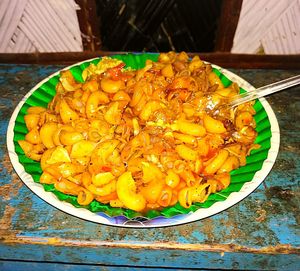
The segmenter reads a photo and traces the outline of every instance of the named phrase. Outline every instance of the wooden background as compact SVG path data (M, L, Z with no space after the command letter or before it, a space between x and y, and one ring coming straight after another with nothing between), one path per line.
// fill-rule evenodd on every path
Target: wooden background
M47 53L38 51L19 54L0 54L0 63L64 63L68 64L95 57L110 54L143 51L149 51L156 52L173 50L178 51L185 51L193 54L197 53L203 59L224 67L247 68L300 69L300 55L275 55L231 53L243 2L242 0L212 0L208 1L198 0L128 0L74 0L79 8L76 8L79 21L79 29L82 40L82 51ZM35 0L25 0L30 2ZM12 0L15 2L20 0Z

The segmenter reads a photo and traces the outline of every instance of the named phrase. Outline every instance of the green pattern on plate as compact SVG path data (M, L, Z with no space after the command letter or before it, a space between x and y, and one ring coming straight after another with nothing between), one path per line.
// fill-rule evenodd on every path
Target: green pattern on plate
M271 144L271 137L270 122L267 114L261 103L257 100L254 106L256 112L255 118L257 125L256 130L258 133L255 143L259 144L262 148L252 151L250 156L247 157L247 164L231 172L231 183L229 187L215 194L211 194L205 203L194 203L190 208L186 209L182 207L179 203L171 207L167 207L160 211L149 211L145 216L150 219L159 216L163 216L169 218L179 214L186 214L192 211L195 211L200 208L207 208L220 201L224 201L232 192L238 192L246 182L251 181L256 172L262 168L263 163L267 157ZM15 150L19 158L19 162L23 165L26 172L31 175L34 181L39 183L39 178L42 172L39 162L34 161L26 157L19 145L17 141L23 139L28 131L25 124L24 119L27 109L31 106L41 106L46 107L55 94L55 87L59 80L59 75L54 75L33 92L23 105L17 116L14 128L14 140ZM75 196L66 195L56 190L53 185L43 184L44 190L55 194L59 200L69 202L74 206L80 208L86 208L93 212L102 212L111 216L117 216L122 215L130 219L142 215L134 211L123 208L115 208L108 205L100 203L94 200L92 203L84 207L78 204ZM138 69L144 67L146 60L150 59L154 61L158 60L158 54L153 54L137 54L115 55L111 57L124 61L127 67ZM82 82L82 71L91 63L97 64L100 60L100 58L91 61L87 61L72 67L71 71L76 80ZM220 78L225 87L229 86L231 82L228 78L217 69L213 68L214 71ZM241 89L241 93L246 90Z

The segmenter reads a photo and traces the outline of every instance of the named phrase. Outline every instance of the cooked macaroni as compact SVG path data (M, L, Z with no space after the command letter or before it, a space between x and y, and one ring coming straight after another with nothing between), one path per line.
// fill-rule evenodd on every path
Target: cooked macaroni
M253 143L256 137L253 101L231 109L224 106L239 93L239 88L235 83L225 87L210 65L205 63L197 56L190 60L186 53L160 53L158 63L147 60L144 68L135 71L124 69L125 63L106 57L96 65L92 64L82 72L84 83L76 82L69 70L61 72L60 81L56 87L56 94L46 109L38 106L29 107L25 120L28 131L24 140L18 141L26 156L40 162L43 172L40 178L41 184L53 184L58 191L76 196L80 205L88 205L94 200L116 207L123 207L139 212L171 206L179 202L184 208L189 208L193 203L205 201L211 193L215 193L228 187L230 183L230 171L246 164L246 157L251 149L259 147Z

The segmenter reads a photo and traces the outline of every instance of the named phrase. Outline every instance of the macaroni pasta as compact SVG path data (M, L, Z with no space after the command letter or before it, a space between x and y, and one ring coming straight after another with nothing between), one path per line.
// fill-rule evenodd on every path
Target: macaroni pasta
M225 87L210 65L205 63L197 56L190 60L186 53L160 53L158 63L147 60L144 68L135 71L124 69L125 64L120 61L105 57L96 65L92 64L83 71L84 83L76 82L69 70L61 72L60 80L56 87L56 95L46 108L35 106L29 108L25 120L28 131L24 140L20 140L19 144L27 157L40 162L43 172L40 178L40 184L54 184L56 189L64 193L76 196L80 205L88 205L94 200L116 207L122 207L141 212L153 209L159 209L179 203L185 208L189 208L193 203L206 201L210 193L215 193L228 187L230 183L230 171L246 164L246 157L252 149L259 147L253 143L256 137L253 102L249 102L232 109L223 106L239 92L239 87L233 82L229 87ZM218 114L212 113L215 108L218 108Z

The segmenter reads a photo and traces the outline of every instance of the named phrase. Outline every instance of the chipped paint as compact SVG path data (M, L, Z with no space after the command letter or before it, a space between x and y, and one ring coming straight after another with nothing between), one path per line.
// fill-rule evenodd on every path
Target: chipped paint
M112 248L116 247L121 248L140 249L163 250L175 250L198 251L215 252L219 253L232 252L238 252L272 254L276 253L285 254L300 254L300 248L295 248L290 245L286 244L286 245L281 244L274 246L263 247L259 249L254 248L250 247L246 247L234 244L211 244L213 245L205 244L182 244L170 242L162 242L164 243L156 242L147 243L145 242L118 242L114 241L114 242L94 240L86 241L88 240L64 239L56 237L44 238L37 237L15 236L12 240L5 239L4 241L5 243L16 244L29 244L50 245L55 246L78 247L107 247Z
M260 209L255 212L259 215L256 219L256 221L261 222L263 222L266 218L266 214L267 214L266 210L262 209Z
M23 184L17 175L18 174L12 173L11 175L12 177L11 181L9 184L5 184L1 186L0 187L0 197L2 197L4 201L9 201L13 196L13 198L18 196L19 190L22 186Z
M6 168L6 171L8 174L12 174L13 172L13 171L9 157L7 152L5 152L3 156L2 164L3 166L2 171L4 167L5 170Z
M12 207L8 205L6 207L5 205L5 210L3 215L1 219L0 220L0 230L9 230L12 224L12 218L15 212L15 208Z
M4 241L9 240L13 240L17 239L16 236L21 231L13 230L12 229L12 220L16 210L15 209L14 207L7 205L6 204L4 212L1 218L0 219L0 241L6 242Z

